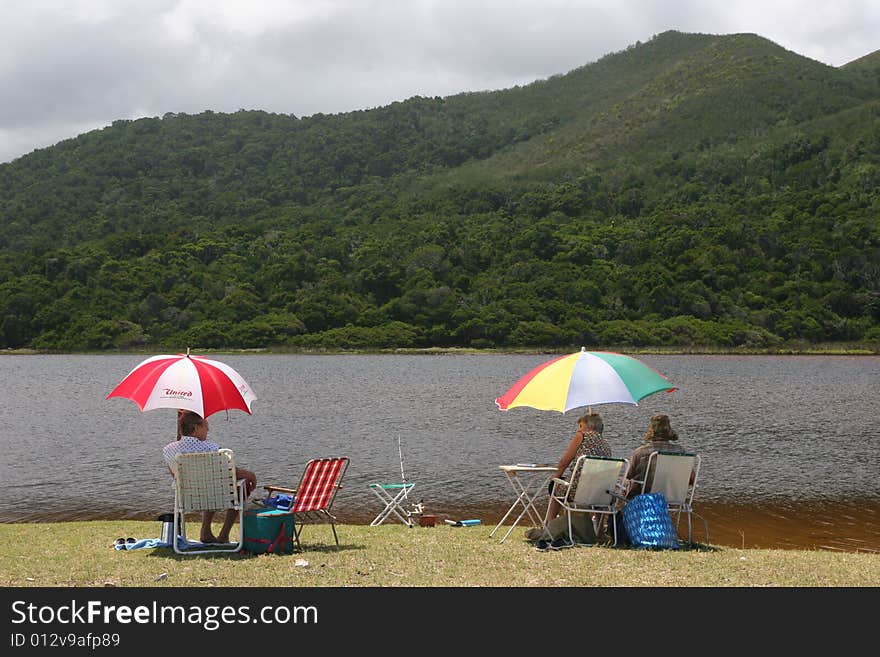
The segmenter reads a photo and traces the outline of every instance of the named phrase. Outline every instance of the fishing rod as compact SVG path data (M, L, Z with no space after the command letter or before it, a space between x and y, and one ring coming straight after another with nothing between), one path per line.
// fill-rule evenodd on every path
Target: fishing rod
M401 481L404 486L404 498L407 499L407 490L406 485L407 481L405 476L403 460L402 452L401 439L400 433L398 435L398 443L399 459L401 475Z
M405 475L402 451L401 437L398 433L398 447L401 476L401 482L403 486L403 497L408 503L408 492L409 488L407 485L407 480ZM407 511L407 515L410 516L414 514L421 514L423 511L423 506L421 502L417 504L411 502L412 510Z

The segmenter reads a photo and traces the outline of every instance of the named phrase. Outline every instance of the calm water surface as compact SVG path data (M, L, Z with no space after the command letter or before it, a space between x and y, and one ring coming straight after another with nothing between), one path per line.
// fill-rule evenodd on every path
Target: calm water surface
M226 355L216 357L237 369L258 393L251 416L236 410L211 416L211 439L235 451L238 463L256 472L260 482L295 486L307 460L319 456L348 455L352 462L335 507L342 522L368 522L381 508L368 483L401 480L400 441L405 477L416 484L410 498L440 517L477 517L494 526L512 501L512 490L497 465L509 462L557 462L576 426L577 410L565 415L522 408L500 413L493 401L521 376L550 355ZM616 456L626 456L639 443L652 413L668 412L684 446L704 456L695 507L709 522L711 543L741 547L799 547L880 552L880 446L876 428L880 404L880 357L659 355L639 357L668 377L679 390L650 396L637 406L618 404L596 407L605 417L606 435ZM149 519L170 510L173 494L160 448L174 438L175 411L167 408L142 413L132 401L104 397L143 358L129 355L0 356L0 434L1 522L111 518Z

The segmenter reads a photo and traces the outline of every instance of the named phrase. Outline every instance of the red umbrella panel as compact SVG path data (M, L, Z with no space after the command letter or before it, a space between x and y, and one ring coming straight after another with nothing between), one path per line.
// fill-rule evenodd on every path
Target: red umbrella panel
M251 404L257 398L253 390L239 373L224 363L198 356L186 354L153 356L140 363L107 395L107 399L114 397L123 397L135 402L142 411L160 408L173 408L190 410L205 418L222 410L239 409L251 415Z

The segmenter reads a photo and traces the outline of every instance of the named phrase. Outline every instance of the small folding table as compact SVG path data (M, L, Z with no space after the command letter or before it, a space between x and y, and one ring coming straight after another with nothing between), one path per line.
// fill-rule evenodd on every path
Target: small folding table
M542 515L535 506L535 498L547 485L556 470L554 466L522 464L498 466L504 472L517 495L517 498L503 517L489 535L491 538L518 506L523 508L501 540L503 542L527 513L534 527L542 527L547 531Z
M403 508L402 502L413 487L414 483L391 484L371 483L369 487L385 506L384 508L369 525L372 526L377 526L382 524L392 513L398 517L405 525L412 526L413 522L410 518L410 512Z

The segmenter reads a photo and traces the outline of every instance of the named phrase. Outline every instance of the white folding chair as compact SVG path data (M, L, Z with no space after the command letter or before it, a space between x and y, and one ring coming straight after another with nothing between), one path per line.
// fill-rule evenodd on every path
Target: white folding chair
M617 545L617 530L616 515L621 497L623 479L627 470L628 459L584 455L578 458L574 467L572 481L554 478L552 496L566 512L568 520L569 540L574 543L571 513L587 513L591 515L595 534L599 536L603 516L610 516L613 530L613 544Z
M377 526L382 524L392 513L403 523L411 527L414 524L411 518L412 512L405 509L402 505L410 490L414 487L414 483L390 484L374 483L370 483L369 487L380 500L384 506L382 510L374 519L369 526Z
M221 449L216 452L198 452L178 454L175 459L174 475L175 480L174 525L180 529L180 541L175 537L173 544L174 551L179 554L201 554L217 552L237 552L242 548L244 541L243 515L246 497L244 479L237 481L235 477L236 470L233 452L227 449ZM239 543L229 543L214 547L201 549L204 544L186 540L185 515L190 512L217 511L233 508L239 512Z
M692 515L696 515L704 524L706 544L709 545L709 535L708 524L704 518L693 511L693 500L701 465L701 457L697 454L659 451L651 454L647 461L645 481L640 482L642 493L661 493L665 497L670 511L670 516L674 516L676 527L680 524L681 514L687 515L688 529L688 544L693 545Z

